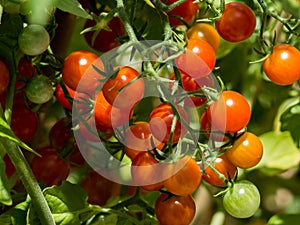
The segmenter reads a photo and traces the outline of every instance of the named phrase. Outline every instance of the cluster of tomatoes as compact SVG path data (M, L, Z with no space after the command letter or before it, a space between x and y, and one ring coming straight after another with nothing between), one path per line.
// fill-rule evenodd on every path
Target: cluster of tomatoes
M246 98L238 92L219 88L220 82L211 74L216 67L216 53L220 45L220 37L229 42L240 42L249 38L256 29L256 16L250 7L241 2L231 2L226 4L221 16L212 24L195 22L186 32L183 51L171 63L171 72L153 74L143 67L123 66L107 67L107 62L93 52L86 50L74 51L62 60L59 76L48 77L28 60L46 51L50 42L50 35L41 24L30 24L24 28L19 37L19 47L25 57L20 58L17 69L18 75L15 87L11 128L15 134L21 141L29 143L38 132L42 106L57 100L65 111L64 116L55 122L48 131L48 146L35 150L42 156L30 155L30 165L37 180L49 186L59 185L68 178L72 169L83 168L93 154L89 155L89 149L81 149L77 141L91 143L101 141L109 149L112 144L122 155L121 159L127 158L130 162L131 184L149 192L156 191L161 192L155 203L155 214L160 224L190 224L195 215L196 207L193 195L201 183L205 182L221 190L225 210L231 215L238 218L247 218L255 214L260 204L260 193L252 182L238 179L238 168L247 169L256 166L261 160L263 153L262 143L256 135L246 130L251 114L251 108ZM279 85L289 85L300 79L300 64L296 62L300 57L300 51L289 44L277 44L266 56L263 63L263 70L270 80ZM92 31L84 33L87 43L95 50L103 53L120 46L126 33L124 26L118 17L114 17L105 25L98 21L87 20L83 28ZM89 171L80 184L87 191L90 203L104 205L111 196L120 194L121 185L109 180L89 168ZM197 16L199 7L194 0L188 0L166 12L171 26L177 26L193 23ZM10 80L9 70L5 62L0 61L0 94L2 107L5 108L6 94ZM153 85L149 85L154 79L157 85L154 89L160 96L152 98L149 115L141 117L137 115L145 100L145 95ZM14 168L6 155L6 172L9 177L13 174ZM159 3L167 6L177 2L176 0L170 0ZM72 112L79 112L79 118L72 118ZM75 138L74 133L79 133L81 140ZM111 31L103 29L107 25ZM34 42L34 48L28 47ZM106 194L99 195L100 190ZM108 165L98 165L104 168Z

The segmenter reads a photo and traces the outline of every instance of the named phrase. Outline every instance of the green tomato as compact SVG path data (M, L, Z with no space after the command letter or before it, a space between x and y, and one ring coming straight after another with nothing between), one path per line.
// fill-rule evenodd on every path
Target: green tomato
M29 100L34 103L38 104L42 104L48 102L52 97L54 93L54 89L52 85L51 81L47 76L43 75L37 75L39 76L32 77L26 85L26 95Z
M48 32L43 26L36 24L31 24L26 27L23 30L20 34L18 40L19 47L22 52L27 55L34 56L38 55L44 52L48 47L50 43L50 37Z
M233 188L232 186L225 194L223 200L223 205L226 211L232 216L238 218L247 218L252 216L258 209L260 205L260 194L257 188L252 182L245 180L244 180L233 184Z

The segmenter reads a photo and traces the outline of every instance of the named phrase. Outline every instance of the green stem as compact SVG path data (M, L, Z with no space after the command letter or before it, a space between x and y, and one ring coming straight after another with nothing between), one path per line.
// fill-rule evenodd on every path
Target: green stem
M51 213L50 209L41 189L36 180L28 163L19 147L15 143L4 138L0 138L1 141L6 149L7 153L9 157L13 163L19 176L31 199L34 209L40 220L43 225L55 225L55 223Z

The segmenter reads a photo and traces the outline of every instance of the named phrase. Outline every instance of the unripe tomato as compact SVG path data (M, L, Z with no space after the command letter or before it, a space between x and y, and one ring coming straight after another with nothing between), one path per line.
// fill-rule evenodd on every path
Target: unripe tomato
M216 29L211 25L207 23L198 23L188 29L187 31L187 35L188 39L201 39L207 42L213 47L216 52L220 45L220 37Z
M38 55L44 52L48 47L50 43L50 37L48 31L41 25L35 24L31 24L26 27L23 30L20 34L18 38L18 42L20 50L25 54L27 55L34 56Z
M202 176L201 170L200 170L199 166L195 160L189 156L186 156L173 163L170 163L165 166L164 173L164 178L167 178L164 183L165 186L168 191L176 195L181 196L186 196L191 194L197 189L201 182Z
M149 121L151 131L154 137L160 141L164 143L167 143L171 137L170 138L173 120L176 114L173 111L173 109L171 105L167 103L161 103L161 104L155 107L152 111L149 118L150 122ZM189 123L188 115L184 108L179 105L175 105L176 109L179 115L179 119L178 117L177 120L171 141L174 143L178 142L181 137L182 139L187 132L187 130L180 120L184 120L187 123Z
M227 149L225 153L227 157L232 163L234 165L241 168L250 168L258 164L260 161L262 157L263 153L263 148L262 144L260 140L257 136L252 133L248 132L245 132L236 140L235 141L231 148Z
M195 215L196 210L196 206L194 201L192 197L190 195L182 197L183 196L179 197L175 196L170 197L166 194L161 194L156 201L155 206L155 213L160 225L189 225L192 221Z
M237 167L232 164L227 158L224 154L214 159L216 160L212 161L214 162L209 162L211 166L212 166L221 174L222 174L227 181L233 180L235 178L237 171ZM204 166L205 174L204 172L202 177L207 183L220 187L226 187L226 183L220 178L218 174L213 171L209 166Z
M55 90L54 89L52 85L51 81L47 76L43 75L40 75L30 78L26 85L26 97L32 102L38 104L43 104L49 101L53 96Z
M271 81L279 85L289 85L300 79L300 65L299 61L300 57L300 51L295 47L288 44L279 44L274 47L272 52L268 58L263 62L263 69L265 73Z
M197 3L193 0L186 0L181 4L170 11L166 12L169 16L169 21L172 26L182 25L182 22L174 17L175 16L177 16L183 19L185 22L189 24L192 23L194 19L198 12L198 3ZM178 0L166 0L168 1L164 1L167 5L171 5L173 3L177 1Z
M245 97L239 93L234 91L223 91L221 95L218 100L208 107L208 118L212 126L218 130L224 132L229 132L233 133L239 131L245 127L248 123L250 119L251 113L250 105Z
M131 169L132 178L135 184L148 191L153 191L160 190L163 186L163 178L160 170L162 168L158 161L149 153L147 152L141 152L133 159Z
M252 216L258 209L260 205L260 195L259 191L255 185L251 182L246 180L243 180L233 184L233 188L232 186L225 194L223 198L223 204L226 211L232 216L238 218L247 218Z
M188 40L188 43L186 48L186 52L175 59L176 66L177 66L179 70L183 71L186 74L190 76L194 79L199 79L208 75L209 75L214 68L216 61L216 57L214 48L207 42L201 39L192 38Z
M138 121L133 124L126 129L125 134L125 152L127 156L133 160L140 152L146 152L154 148L162 148L164 144L159 141L155 138L153 136L151 132L150 127L148 122L140 121ZM154 146L151 146L153 142Z
M139 72L132 68L127 66L120 69L116 76L110 79L104 83L102 90L104 96L108 103L118 108L132 108L143 98L144 94L145 86L143 78L138 78Z
M4 93L7 90L10 80L9 70L7 66L4 62L0 60L0 95Z
M238 42L243 41L249 38L253 33L255 29L256 25L256 17L254 13L251 8L244 3L240 2L231 2L226 4L225 3L225 8L220 19L215 22L217 30L221 37L230 42Z
M96 66L100 70L104 71L104 67L102 62L95 53L85 50L79 50L71 53L65 58L62 70L62 78L65 84L70 88L75 91L80 81L79 89L81 89L76 91L89 92L94 91L99 84L99 80L103 78L102 75L98 74L92 67L92 65Z

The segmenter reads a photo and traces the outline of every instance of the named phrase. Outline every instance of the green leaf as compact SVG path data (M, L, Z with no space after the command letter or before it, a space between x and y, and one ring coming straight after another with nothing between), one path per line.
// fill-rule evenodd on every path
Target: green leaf
M149 0L144 0L146 3L147 4L151 7L154 8L155 8L155 7L151 1Z
M56 0L55 2L55 6L59 9L65 12L68 12L79 17L81 17L87 19L92 19L92 17L88 12L83 9L80 3L76 0Z
M45 198L48 203L56 224L63 225L76 225L81 224L100 212L101 212L101 208L95 205L91 205L87 203L87 195L85 191L79 186L66 181L60 186L54 186L44 189ZM32 225L39 224L37 218L33 208L31 206L29 214L29 220L28 222Z
M25 201L15 206L15 207L0 215L0 224L3 225L26 225L26 219L27 211L29 207L29 201Z
M0 157L0 203L4 204L5 205L12 205L12 200L10 192L10 188L8 179L5 173L5 162Z
M299 165L300 159L300 151L295 145L291 136L290 132L277 132L274 131L263 134L259 137L262 142L264 150L263 156L259 164L252 169L260 169L264 173L271 176L284 171L288 169Z
M268 222L268 225L297 225L299 224L300 216L299 214L283 214L281 215L275 215L270 218Z
M284 10L285 10L291 14L295 17L299 19L300 17L300 11L299 2L296 0L284 0L286 1L281 1L281 3L283 6Z
M21 17L17 14L8 14L4 13L2 17L0 27L0 43L8 46L11 48L15 47L18 44L17 41L19 33L22 31L23 27L23 23Z

